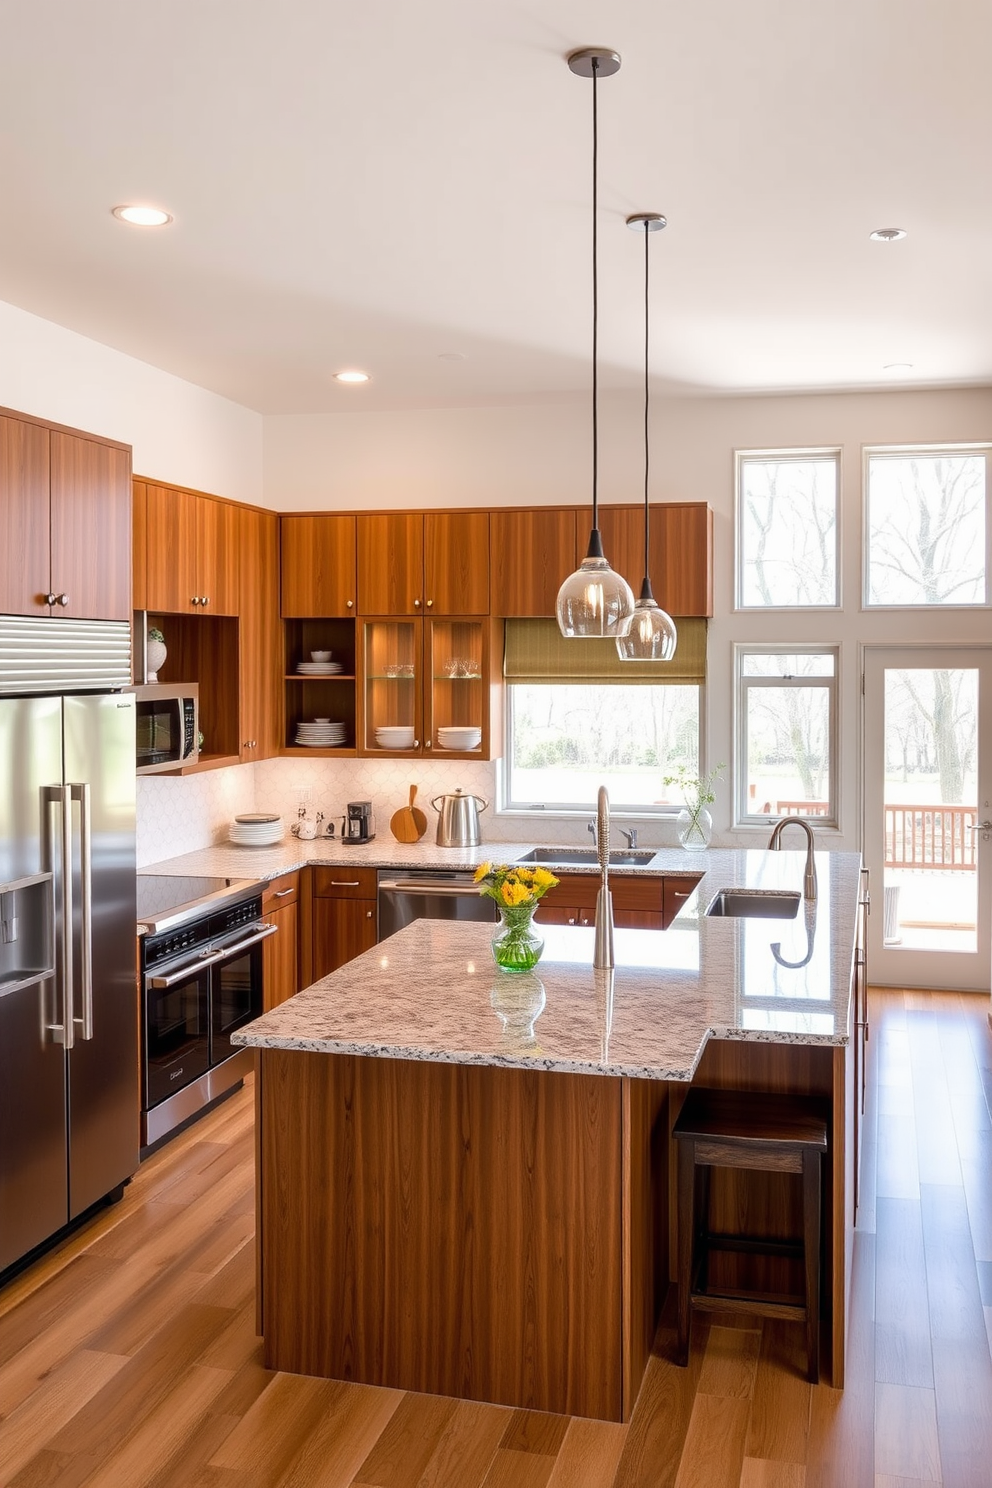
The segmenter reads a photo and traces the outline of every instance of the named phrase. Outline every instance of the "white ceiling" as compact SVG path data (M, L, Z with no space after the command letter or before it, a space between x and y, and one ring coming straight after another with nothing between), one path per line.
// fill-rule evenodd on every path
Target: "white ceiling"
M643 240L623 225L631 211L663 211L670 226L652 241L654 376L686 392L891 386L883 363L913 362L901 381L928 386L992 383L992 204L988 187L992 8L972 0L707 0L614 0L610 7L584 0L199 0L37 0L5 9L0 54L0 297L268 414L545 400L589 386L591 84L571 75L563 56L576 45L608 45L623 54L622 71L599 85L601 349L604 388L639 385ZM117 223L109 209L129 200L163 205L176 215L171 228L145 232ZM374 374L367 388L341 388L331 374L354 364ZM868 241L871 228L897 225L909 236L893 246Z

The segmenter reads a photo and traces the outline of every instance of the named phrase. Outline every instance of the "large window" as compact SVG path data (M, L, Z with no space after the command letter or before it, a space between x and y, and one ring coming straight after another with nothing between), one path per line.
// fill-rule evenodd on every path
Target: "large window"
M737 466L738 506L737 535L738 568L737 601L739 608L835 607L839 603L837 567L838 451L738 453Z
M736 655L738 697L737 816L742 824L790 814L820 818L825 825L836 825L836 704L837 652L832 648L780 650L769 646L737 646Z
M507 687L508 717L504 808L520 810L594 810L599 785L607 785L613 809L678 810L682 804L662 785L662 777L680 762L698 772L701 687L692 684L663 686L548 682L537 684L514 683Z
M898 607L983 605L987 603L986 453L982 451L868 451L866 455L865 605Z

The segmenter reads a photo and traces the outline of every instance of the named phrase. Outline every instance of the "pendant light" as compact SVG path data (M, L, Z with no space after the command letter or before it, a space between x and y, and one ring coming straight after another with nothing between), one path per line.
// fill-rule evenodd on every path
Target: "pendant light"
M621 637L629 627L634 610L633 593L624 579L611 568L605 557L598 525L598 284L597 261L597 174L598 152L597 85L598 77L608 77L620 70L621 58L616 52L598 48L587 48L571 53L567 58L569 67L576 75L592 79L593 155L592 226L593 314L592 436L593 452L592 490L592 526L587 554L579 568L564 581L558 593L556 611L560 631L565 638Z
M666 219L658 213L640 213L627 218L628 227L644 233L644 578L629 630L615 641L619 656L622 661L670 661L674 655L677 642L677 631L673 620L654 600L649 572L650 537L649 478L649 417L650 395L649 364L649 236L666 227Z

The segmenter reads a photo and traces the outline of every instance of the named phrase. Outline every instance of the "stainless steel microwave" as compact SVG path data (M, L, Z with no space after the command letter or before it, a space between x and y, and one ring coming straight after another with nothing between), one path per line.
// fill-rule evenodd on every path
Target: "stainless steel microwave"
M138 774L164 772L195 763L199 757L198 734L198 684L174 684L150 684L138 686L134 689L136 700L136 768Z

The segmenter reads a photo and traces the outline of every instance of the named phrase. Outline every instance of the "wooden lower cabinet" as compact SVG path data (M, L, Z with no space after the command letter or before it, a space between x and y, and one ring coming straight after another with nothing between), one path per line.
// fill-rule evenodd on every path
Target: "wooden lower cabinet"
M676 917L702 874L657 877L611 875L610 881L614 910L614 922L617 928L640 928L667 929ZM549 891L541 902L538 919L548 924L594 925L596 900L600 884L600 876L591 874L562 875L558 888Z
M264 1011L268 1011L294 995L300 989L299 964L299 872L293 872L272 881L267 885L263 894L263 918L278 926L278 933L263 942L263 965Z
M377 943L377 875L375 869L313 868L312 931L312 981L320 979Z

